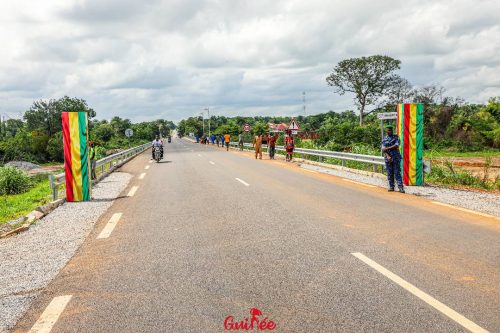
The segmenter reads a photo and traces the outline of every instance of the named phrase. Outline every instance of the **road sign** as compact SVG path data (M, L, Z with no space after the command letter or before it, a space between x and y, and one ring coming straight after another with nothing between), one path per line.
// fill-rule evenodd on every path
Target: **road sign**
M298 131L300 129L297 123L293 117L292 120L288 128L289 130Z
M129 128L125 130L125 136L127 136L129 138L133 136L133 130Z
M251 130L251 126L249 124L245 124L244 127L244 131L246 132L250 132Z
M298 131L296 130L292 130L291 133L293 135L297 135L298 133Z
M397 112L387 112L385 113L379 113L377 114L377 118L380 120L385 120L396 119L397 117Z

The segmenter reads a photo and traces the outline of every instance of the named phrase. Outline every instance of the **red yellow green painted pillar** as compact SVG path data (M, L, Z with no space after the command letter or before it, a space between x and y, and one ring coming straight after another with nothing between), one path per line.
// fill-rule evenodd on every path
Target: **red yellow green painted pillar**
M423 116L424 108L423 104L399 104L397 107L397 120L396 122L397 134L400 140L400 150L402 158L401 163L401 172L404 185L423 185Z
M89 201L91 198L90 164L88 150L88 121L86 112L62 112L62 120L65 168L66 190L66 200L70 202L79 201Z

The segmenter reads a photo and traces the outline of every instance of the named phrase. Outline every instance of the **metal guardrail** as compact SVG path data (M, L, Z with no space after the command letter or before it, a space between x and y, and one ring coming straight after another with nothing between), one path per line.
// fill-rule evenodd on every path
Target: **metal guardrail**
M318 161L321 162L323 158L331 158L336 159L341 161L342 166L345 166L345 161L351 161L364 163L373 165L373 170L376 171L377 166L385 166L385 162L383 157L379 156L366 155L350 153L321 150L301 148L294 148L294 155L300 155L302 159L306 159L306 156L313 156L318 157ZM244 149L253 150L253 145L248 143L244 143ZM286 151L282 146L276 146L275 151ZM237 148L239 147L237 142L231 142L229 146ZM267 145L262 145L263 151L268 149Z
M127 162L132 158L141 153L152 146L150 142L145 144L116 153L96 161L96 165L95 169L96 175L96 181L98 181L122 165ZM56 175L49 175L49 180L52 193L53 200L57 200L59 197L59 187L65 184L65 173L61 173Z

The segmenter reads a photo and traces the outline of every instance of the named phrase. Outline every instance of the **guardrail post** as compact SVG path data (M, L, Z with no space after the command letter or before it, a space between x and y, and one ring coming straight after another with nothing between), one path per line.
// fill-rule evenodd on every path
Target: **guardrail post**
M58 189L56 184L54 175L49 175L49 179L50 187L52 191L52 195L53 201L57 200L58 194Z

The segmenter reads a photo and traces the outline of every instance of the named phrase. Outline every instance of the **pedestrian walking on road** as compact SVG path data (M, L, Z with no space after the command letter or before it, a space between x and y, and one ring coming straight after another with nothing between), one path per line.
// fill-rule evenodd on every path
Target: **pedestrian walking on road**
M269 134L268 137L268 138L269 156L272 161L274 158L275 153L276 137L273 133L273 135Z
M230 136L229 134L225 134L224 136L224 140L226 147L227 152L229 150Z
M291 130L287 130L285 138L285 145L284 147L286 151L286 161L291 162L293 157L294 144L294 140L291 134Z
M211 143L213 146L215 139L215 135L213 134L211 134L210 140L211 138Z
M241 152L242 151L243 151L244 142L243 141L243 135L241 132L238 136L238 144Z
M219 138L218 134L215 138L217 146L218 148L219 146Z
M263 135L259 134L255 136L253 140L253 144L255 151L255 158L256 160L259 155L259 159L262 159L262 136Z
M398 136L393 134L393 126L389 125L390 126L386 126L386 135L382 141L382 152L384 156L387 175L389 186L388 191L390 192L394 191L395 187L395 183L394 179L395 177L398 187L400 193L405 193L402 180L400 166L401 156L399 150L400 141Z
M225 139L224 135L221 134L220 137L221 147L224 148L225 144Z

